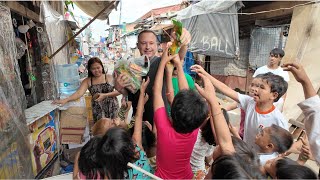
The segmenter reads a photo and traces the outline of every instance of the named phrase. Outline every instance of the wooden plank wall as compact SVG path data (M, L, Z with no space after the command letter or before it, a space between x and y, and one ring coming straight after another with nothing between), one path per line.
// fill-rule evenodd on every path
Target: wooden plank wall
M313 84L313 85L317 91L320 86L320 75L319 71L320 63L319 59L320 55L320 2L315 4L299 7L295 8L293 13L288 39L285 50L286 54L283 59L283 63L290 62L298 62L302 64ZM287 97L284 106L284 114L287 119L296 119L300 116L301 111L297 105L300 102L304 100L304 95L303 90L301 84L297 82L294 78L291 73L289 73L290 77L289 86L287 93Z
M6 1L6 5L14 12L21 15L22 16L24 16L34 21L35 22L39 22L39 12L36 12L28 8L27 6L20 3L16 1ZM53 9L54 9L61 14L63 14L64 10L64 6L63 1L49 1L49 2ZM33 0L32 1L26 2L35 7L38 9L40 8L41 1L37 1Z

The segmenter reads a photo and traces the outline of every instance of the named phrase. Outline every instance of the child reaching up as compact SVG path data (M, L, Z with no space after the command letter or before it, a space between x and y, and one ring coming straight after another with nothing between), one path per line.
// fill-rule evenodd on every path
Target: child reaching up
M134 143L135 143L136 147L135 147L137 152L138 150L139 154L139 159L133 163L135 164L148 172L149 172L153 174L154 170L153 169L149 163L147 155L145 151L150 149L145 149L143 148L148 146L143 146L143 144L147 143L142 141L147 139L143 139L142 132L143 122L142 122L144 106L145 104L148 100L148 94L146 94L146 89L150 81L149 77L148 76L147 80L143 80L141 85L139 98L136 112L135 117L134 131L132 137ZM128 171L130 180L131 179L150 179L150 177L134 169ZM150 132L149 133L151 137L153 134L151 130L149 129L145 129ZM150 144L154 145L155 142L151 143ZM153 147L148 147L151 148Z
M207 101L209 103L213 118L210 118L211 123L213 128L215 132L216 141L219 146L216 147L214 153L214 162L212 165L210 173L207 175L206 179L258 179L262 178L261 174L258 166L250 160L248 162L248 155L243 154L239 154L236 150L232 141L230 132L228 129L228 125L224 117L216 97L214 88L210 81L207 77L200 73L199 76L203 79L204 83L204 89L200 88L196 83L196 87L199 92Z
M196 177L196 179L200 179L199 178L203 179L207 173L206 165L207 166L211 166L212 162L212 155L216 145L215 139L215 135L213 134L213 130L211 126L211 122L208 120L202 126L199 130L198 137L197 135L197 140L194 146L190 161L192 168L192 170ZM230 123L228 114L226 110L222 108L221 110L228 124Z
M184 74L180 74L179 68L183 68L181 64L177 67L178 71L179 87L182 90L174 97L171 108L171 115L172 119L169 119L164 104L161 93L163 82L164 70L167 63L174 58L178 58L178 55L169 56L167 47L163 54L156 76L154 86L154 98L153 102L154 110L154 120L157 131L157 167L155 175L156 175L164 179L193 179L193 174L190 163L190 159L193 148L198 135L199 127L205 120L208 116L208 106L204 99L196 92L192 90L188 90L188 86L187 83L179 83L182 81L186 82Z
M293 138L289 131L288 131L284 129L279 126L273 124L269 127L261 128L256 136L255 143L259 146L260 150L258 152L259 157L261 166L264 166L267 160L274 159L274 158L278 157L278 155L283 153L287 151L291 146L293 143Z
M143 147L142 136L142 117L144 104L148 99L148 95L144 93L149 82L149 78L142 81L136 115L135 116L135 122L134 131L132 137L130 135L124 128L116 127L116 123L109 123L108 125L104 119L99 120L96 124L102 126L95 126L93 129L93 134L97 136L88 142L81 150L80 156L76 157L75 162L79 162L80 178L96 179L97 178L120 179L128 178L131 179L150 179L150 177L143 173L134 169L129 168L127 165L128 162L131 162L137 166L150 173L154 172L148 161L148 159ZM74 176L78 175L74 172ZM87 166L85 162L88 162Z
M250 86L249 87L248 95L252 97L253 97L256 90L257 89L260 87L260 79L258 78L254 78L251 82ZM244 131L244 125L246 114L246 112L241 108L240 107L240 112L241 112L240 116L241 120L240 118L239 134L241 138L242 139L243 139ZM224 108L228 111L233 110L239 107L240 106L238 102L234 102ZM282 110L283 100L281 97L279 101L273 103L273 105L281 111Z
M257 149L259 148L254 144L256 134L258 133L258 129L271 126L273 123L288 130L288 124L281 112L272 104L275 102L284 94L285 94L288 86L287 82L280 76L269 73L257 76L259 87L254 90L253 97L248 96L240 94L233 90L223 83L219 81L206 72L201 66L197 65L191 66L191 70L195 72L200 73L209 78L212 84L220 91L234 100L240 103L240 107L246 111L245 123L244 128L244 135L243 139L248 145Z
M300 65L296 63L288 63L283 65L283 69L286 71L290 71L294 76L297 81L302 85L305 97L305 100L299 103L298 105L301 109L305 116L305 128L310 145L311 151L315 158L318 164L319 162L320 164L320 131L319 133L320 125L320 99L315 90L310 80L303 67Z

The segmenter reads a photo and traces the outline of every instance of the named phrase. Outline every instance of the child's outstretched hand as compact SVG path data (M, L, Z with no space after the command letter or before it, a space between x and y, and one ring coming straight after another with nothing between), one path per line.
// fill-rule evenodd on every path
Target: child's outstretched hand
M180 56L176 56L172 59L172 63L173 62L175 66L180 66L181 65L181 61L179 57Z
M237 133L239 132L238 128L234 126L230 123L231 124L228 124L229 129L231 133L233 136L238 138L241 139L240 135Z
M304 137L300 138L302 142L302 146L301 151L299 155L298 162L299 164L304 165L307 160L310 159L314 159L310 150L310 148L308 140L306 134Z
M200 74L200 73L206 76L209 74L199 65L192 65L190 68L190 69L192 72L196 72L196 73Z
M283 64L282 67L284 71L290 71L294 76L297 81L301 83L308 81L309 79L304 69L301 64L293 63L285 63L287 64Z
M199 93L209 102L216 98L215 91L215 89L210 80L204 75L200 73L197 74L202 78L202 79L204 83L204 87L203 89L197 84L195 84L195 86Z
M140 88L140 92L144 92L143 93L145 92L148 85L150 81L150 79L148 76L147 78L142 80L141 87Z
M169 63L166 64L165 68L167 73L172 74L174 70L174 65L173 64L169 62Z
M168 51L170 47L170 45L168 45L165 49L162 55L161 59L161 63L165 63L166 64L170 62L171 60L177 56L179 55L177 54L173 55L169 55Z

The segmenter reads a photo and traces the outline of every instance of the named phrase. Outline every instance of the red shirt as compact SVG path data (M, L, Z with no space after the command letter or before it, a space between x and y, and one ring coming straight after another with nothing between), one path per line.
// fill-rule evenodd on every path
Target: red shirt
M194 175L191 168L190 161L191 154L198 135L199 128L195 129L193 132L185 134L178 133L174 130L164 107L161 107L155 111L154 115L154 119L157 130L157 169L155 175L164 179L192 179Z

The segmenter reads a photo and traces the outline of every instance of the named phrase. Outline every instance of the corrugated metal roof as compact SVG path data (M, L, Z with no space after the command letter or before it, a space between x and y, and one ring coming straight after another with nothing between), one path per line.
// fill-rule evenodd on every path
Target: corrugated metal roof
M159 8L153 9L148 12L140 18L138 19L146 19L152 16L157 16L164 13L169 12L179 11L181 9L181 5L179 4L175 5L173 5Z

